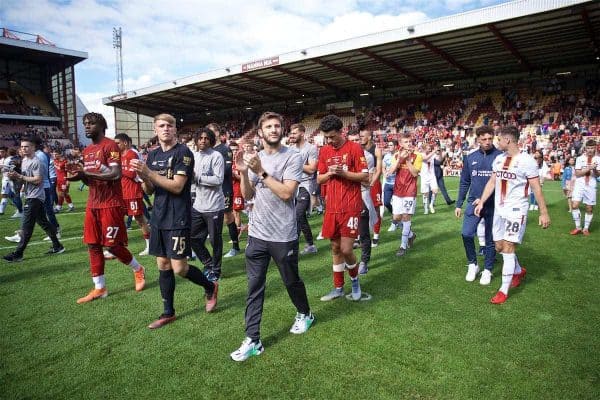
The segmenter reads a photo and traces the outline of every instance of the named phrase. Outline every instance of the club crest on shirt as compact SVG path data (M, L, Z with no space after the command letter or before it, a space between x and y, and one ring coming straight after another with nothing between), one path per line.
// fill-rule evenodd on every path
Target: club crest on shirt
M191 157L185 156L184 155L183 160L184 165L189 166L191 162Z

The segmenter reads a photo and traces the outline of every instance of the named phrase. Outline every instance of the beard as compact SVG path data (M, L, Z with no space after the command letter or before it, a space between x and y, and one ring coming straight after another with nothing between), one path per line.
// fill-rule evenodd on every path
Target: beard
M272 140L268 137L265 136L263 139L269 146L276 146L280 144L282 140L282 135L279 135L278 139L276 140Z

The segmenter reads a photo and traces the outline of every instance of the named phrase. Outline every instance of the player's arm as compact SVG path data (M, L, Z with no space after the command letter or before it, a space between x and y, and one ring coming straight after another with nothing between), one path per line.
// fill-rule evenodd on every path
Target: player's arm
M336 173L336 175L340 176L345 179L356 182L368 184L369 182L369 171L353 172L342 170L341 170Z
M423 160L421 156L418 153L417 155L414 160L415 161L411 161L410 157L406 157L406 164L409 170L409 171L413 177L417 177L419 175L421 168Z
M38 186L40 185L42 181L42 177L38 168L36 171L34 168L34 175L30 177L29 176L25 176L14 171L11 171L7 173L9 178L18 180Z
M474 211L475 215L479 216L484 204L494 191L495 189L495 184L496 176L493 172L485 187L480 198L477 199L472 203L476 206Z
M381 150L382 149L376 148L375 151L375 163L376 165L375 170L372 175L370 179L370 186L372 186L380 179L382 172L383 156Z
M317 171L317 167L318 161L315 159L309 159L306 164L303 165L303 172L310 175L311 174L315 173Z
M130 165L130 162L133 158L128 155L125 155L122 159L122 168L121 175L132 180L135 180L136 176L137 175L135 171L133 171ZM138 158L136 157L135 157L136 160Z
M295 180L284 179L282 182L274 178L269 174L267 177L263 179L263 184L269 188L274 194L282 200L286 202L294 198L299 182Z
M157 186L173 194L178 195L182 192L189 177L183 174L175 174L172 180L160 175L156 172L151 170L146 166L147 173L138 170L138 175L143 179L143 189L145 187L152 190L150 192L145 189L143 190L148 194L152 194Z
M550 224L550 219L545 201L543 194L539 177L535 177L531 178L528 178L528 182L534 194L536 200L538 204L540 213L539 218L539 224L543 229L547 228Z

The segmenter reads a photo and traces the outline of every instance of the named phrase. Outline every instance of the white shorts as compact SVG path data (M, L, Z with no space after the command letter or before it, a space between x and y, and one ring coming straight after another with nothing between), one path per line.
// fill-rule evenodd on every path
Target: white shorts
M438 188L437 181L434 175L433 177L429 177L424 179L421 177L420 187L421 189L421 193L424 194L428 193L431 191L436 191L437 193Z
M2 178L2 183L1 194L4 195L14 194L14 182L8 178Z
M416 210L416 197L400 197L393 195L391 200L392 210L392 215L399 215L408 214L413 215Z
M582 202L586 205L596 205L596 189L591 186L580 184L575 183L571 196L573 201L578 202Z
M502 217L495 213L493 221L493 240L496 241L503 240L514 243L519 244L521 243L526 229L527 215L520 215L516 214L512 217Z

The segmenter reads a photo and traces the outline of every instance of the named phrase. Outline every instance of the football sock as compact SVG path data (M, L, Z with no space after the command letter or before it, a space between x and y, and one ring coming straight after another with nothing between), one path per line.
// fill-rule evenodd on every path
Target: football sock
M175 314L174 305L175 278L173 270L159 270L159 285L164 308L164 314L171 316Z
M72 200L69 194L66 194L65 196L65 200L66 200L70 208L71 207L73 206L72 201Z
M64 197L63 195L59 195L58 197L57 206L56 208L60 210L64 202Z
M434 193L431 194L430 206L434 206L436 197L436 194Z
M503 258L502 277L502 283L500 289L500 291L507 295L511 284L513 275L515 270L515 253L502 253Z
M90 268L92 276L100 276L104 274L105 259L104 258L102 247L98 245L88 245L88 251L90 262Z
M573 220L575 224L575 228L578 229L582 228L581 227L581 217L579 209L574 209L572 212Z
M515 253L515 265L514 274L517 275L521 273L522 271L521 266L518 260L518 258Z
M141 267L141 266L138 261L137 261L135 257L132 257L132 259L129 265L133 271L139 271Z
M586 213L584 217L584 230L588 230L592 220L593 216L593 214L590 214Z
M6 206L8 202L8 199L6 198L2 198L2 200L0 202L0 213L4 213Z
M192 265L189 265L188 271L185 277L186 278L194 283L203 287L208 293L212 293L214 289L214 285L208 280L201 270L196 267Z
M357 264L356 263L352 265L347 265L348 273L351 278L354 279L357 277L358 273L358 268L356 268Z
M379 238L379 234L381 227L382 218L381 217L378 212L377 220L375 224L374 223L373 231L375 235L374 239L375 238L377 239Z
M132 263L133 256L125 246L121 245L116 245L111 247L110 246L109 250L119 261L126 265L130 265L131 261Z
M427 209L429 201L428 200L428 194L423 194L423 204L425 209Z
M95 289L101 289L105 287L105 276L103 275L99 275L101 276L96 276L92 277L93 282L95 287Z
M228 227L230 239L232 240L233 249L240 251L239 244L239 234L238 229L235 223L236 222L232 222L226 226L228 226Z
M484 247L486 245L485 240L485 226L484 221L482 218L481 221L478 225L477 228L477 233L479 244L480 247Z
M410 236L411 230L411 221L404 221L402 226L402 230L401 247L405 249L407 249L408 245L408 240Z
M334 287L337 288L342 288L344 285L344 274L345 264L334 264L333 267L333 279Z

